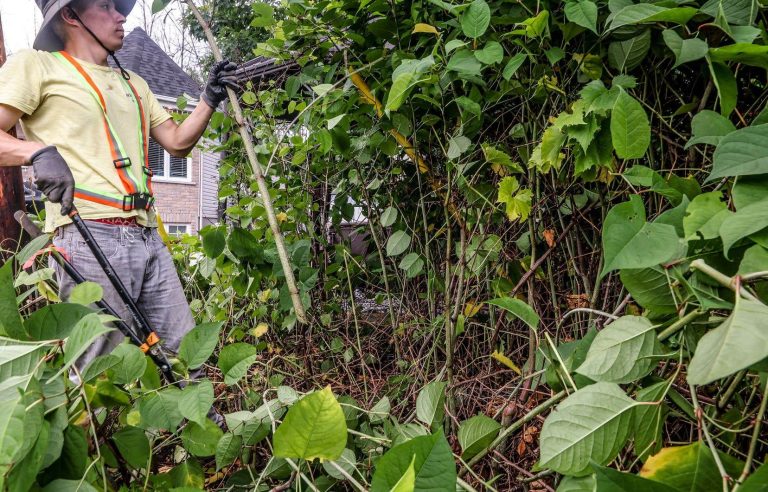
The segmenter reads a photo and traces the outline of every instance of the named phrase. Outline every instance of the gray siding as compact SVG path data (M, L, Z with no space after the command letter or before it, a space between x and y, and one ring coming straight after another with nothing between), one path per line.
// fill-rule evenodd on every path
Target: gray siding
M203 152L202 157L202 220L203 224L217 222L218 220L218 185L219 173L218 168L219 160L219 154L207 152Z

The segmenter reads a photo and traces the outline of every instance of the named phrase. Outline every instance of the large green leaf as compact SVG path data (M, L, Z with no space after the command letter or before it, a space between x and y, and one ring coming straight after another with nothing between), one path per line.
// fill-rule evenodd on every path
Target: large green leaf
M224 346L219 355L218 366L224 375L224 382L228 385L234 385L246 375L248 370L255 360L257 355L257 350L255 346L247 343L237 343Z
M50 438L50 431L51 425L46 421L42 421L42 426L39 434L31 450L22 460L17 462L13 467L7 478L8 486L7 488L8 492L26 492L33 489L33 485L38 474L43 468L43 463ZM0 476L0 488L4 479ZM4 465L0 465L1 471Z
M416 412L418 419L429 427L436 428L442 425L444 414L445 390L448 383L440 381L433 381L425 386L419 393L416 403Z
M170 386L159 391L154 396L140 400L141 426L146 429L159 429L174 430L184 417L180 413L178 403L182 392L174 386Z
M87 482L82 480L78 480L56 479L45 486L42 490L44 492L99 492L94 486Z
M685 236L687 240L701 239L705 240L717 238L720 234L720 227L728 217L733 214L728 210L726 203L722 201L722 192L708 192L695 197L689 205L683 220L684 230Z
M751 474L749 476L738 489L741 492L768 492L768 464L765 463Z
M39 395L39 385L28 375L0 378L0 473L4 473L19 459L29 450L30 445L34 444L37 434L33 435L33 429L25 429L27 417L26 406L33 402L25 394L29 388L34 387L35 391L29 392L30 396ZM35 411L42 415L42 405L36 405ZM38 433L42 424L42 418L37 429ZM25 442L27 438L30 442Z
M738 275L745 275L751 273L768 271L768 249L765 248L759 245L755 245L746 250L739 266Z
M698 144L718 145L725 136L735 131L736 128L731 121L719 114L710 110L703 110L694 116L691 122L691 130L692 136L690 140L686 143L685 148Z
M110 370L113 382L117 384L128 384L133 382L142 377L145 372L147 365L147 360L145 355L136 345L125 342L119 345L112 351L110 355L118 358L118 361Z
M101 336L113 330L113 328L105 326L99 317L96 313L91 313L82 318L75 326L66 340L64 347L64 366L60 369L59 374L67 370L88 347Z
M631 295L634 301L644 308L658 314L673 313L677 311L677 305L670 285L673 280L669 276L663 267L655 266L642 269L621 269L620 274L621 282Z
M342 456L338 459L333 461L323 461L323 468L328 475L338 480L343 480L346 478L338 468L339 468L351 476L355 475L357 466L357 462L355 452L347 448L342 452Z
M676 31L669 29L662 32L664 40L668 48L672 51L675 56L675 62L673 68L685 63L697 60L705 57L709 49L706 41L696 38L684 39L679 36Z
M608 61L610 66L622 72L629 71L640 65L645 58L651 45L651 37L650 30L646 29L640 33L629 39L613 41L609 44L608 53Z
M204 425L209 411L212 405L214 398L213 386L210 380L205 379L195 384L189 384L183 390L179 399L179 411L184 417L193 422Z
M633 410L638 404L626 395L617 385L610 383L597 383L581 389L574 393L561 403L547 418L542 428L540 441L541 451L539 466L550 468L562 474L581 476L591 472L590 463L606 464L613 460L624 446L631 432L633 417Z
M403 60L401 64L393 71L392 78L393 82L385 104L385 109L391 111L396 111L402 104L415 85L429 78L428 71L434 64L434 59L431 55L425 58L416 60L412 59Z
M612 110L610 126L612 141L617 155L624 159L631 159L643 157L650 143L650 127L646 113L638 101L624 91L621 91Z
M17 339L27 339L27 333L24 328L16 300L16 293L14 288L13 271L13 261L6 261L0 269L0 336L5 336Z
M463 33L470 38L477 38L483 35L489 26L491 18L491 13L488 4L483 0L473 0L469 7L460 17L460 23Z
M507 296L490 300L486 302L490 305L496 306L510 313L524 322L532 329L537 330L540 320L539 316L536 313L528 304L521 300Z
M370 490L372 492L390 492L412 465L415 471L415 486L414 490L436 492L455 490L456 484L456 468L451 449L442 431L431 435L416 437L387 451L377 462Z
M667 8L647 3L642 3L638 4L626 6L614 15L610 24L609 30L614 30L620 27L627 25L646 23L667 22L678 24L685 24L697 13L697 9L692 7L685 7Z
M306 459L310 461L316 458L320 458L324 460L335 460L339 458L345 448L347 437L347 426L342 409L332 392L330 386L322 390L314 392L306 396L291 407L282 423L277 429L274 436L274 455L278 457Z
M736 79L729 67L721 63L711 62L709 65L714 84L717 89L720 102L720 111L723 116L728 116L736 106L738 94L738 87Z
M763 175L756 175L739 177L734 184L731 191L731 195L736 211L751 204L762 201L766 198L765 191L768 187L768 174Z
M213 456L216 451L217 445L223 434L222 430L210 419L206 419L202 426L194 422L189 422L181 433L181 438L185 448L194 456L202 457Z
M660 353L653 324L646 318L635 316L624 316L612 322L597 334L590 347L585 362L575 371L596 381L601 381L619 383L627 383L638 379L648 374L656 364L652 356Z
M130 466L137 469L143 468L147 468L149 458L151 451L149 441L144 430L136 427L126 426L112 436L117 448Z
M21 342L6 338L0 338L0 381L4 381L8 378L15 376L25 376L31 374L39 364L46 351L47 346L45 344L32 342Z
M585 28L597 34L597 28L596 30L598 8L596 4L590 0L567 1L564 9L566 17L569 21Z
M499 63L503 60L504 54L502 46L497 41L489 41L482 49L475 51L475 57L482 63L488 65ZM479 104L477 108L479 114Z
M723 242L723 253L728 259L730 248L738 241L767 227L768 227L768 200L755 203L746 206L740 209L734 214L729 215L727 220L722 223L720 227L719 234Z
M645 212L642 200L638 195L632 195L629 201L614 206L608 213L604 223L602 241L605 260L601 277L615 269L634 268L632 269L653 267L671 260L679 252L679 240L674 227L670 225L649 223L645 223Z
M763 174L768 174L768 124L764 124L740 129L729 134L722 138L713 155L713 169L706 181L710 181L724 177Z
M711 451L706 445L699 441L689 445L665 448L647 460L639 475L645 478L663 483L679 491L710 491L714 489L721 490L722 478L714 459ZM738 460L724 453L718 452L720 459L726 470L733 478L739 476L743 464Z
M759 8L756 0L709 0L701 6L700 11L716 18L722 12L728 24L739 25L749 25L754 22Z
M738 43L715 48L709 50L710 59L714 62L718 62L724 65L727 62L732 62L755 66L761 68L768 69L768 46L745 43Z
M211 258L216 258L223 252L226 245L226 238L222 229L217 227L218 228L207 228L201 231L203 249L206 255Z
M663 445L662 432L667 410L666 406L663 402L656 405L639 405L635 410L634 447L635 453L641 460L645 460L649 456L658 452ZM636 402L657 402L662 399L669 385L667 381L660 382L639 390L636 395Z
M191 369L196 369L208 360L216 347L219 339L219 335L223 322L215 323L203 323L198 325L185 335L181 342L179 350L179 356L187 365Z
M462 459L466 461L470 459L478 453L486 448L491 444L498 434L501 426L497 421L493 419L481 414L462 422L459 427L458 438L462 451Z
M662 483L650 480L633 474L620 472L611 468L600 466L594 466L595 476L595 490L602 492L624 492L631 491L654 492L676 492L677 489L675 489Z
M393 233L388 239L386 247L387 255L391 257L399 255L409 248L411 241L411 236L406 232L402 230Z
M527 59L528 55L524 53L518 53L509 59L502 72L502 76L503 76L505 80L510 80L511 78L517 71Z
M390 492L415 492L415 454L409 466L403 474L400 480L391 488Z
M35 311L25 319L24 326L30 337L34 340L50 340L67 338L76 324L84 317L88 314L93 312L90 308L76 304L61 303L47 305Z
M225 433L218 442L215 452L216 469L218 470L232 463L240 453L243 442L242 436L231 434L233 433Z
M687 380L690 384L699 385L706 384L734 373L768 357L768 332L762 327L768 314L768 307L761 303L745 299L737 299L733 312L720 326L707 332L700 340L688 368Z

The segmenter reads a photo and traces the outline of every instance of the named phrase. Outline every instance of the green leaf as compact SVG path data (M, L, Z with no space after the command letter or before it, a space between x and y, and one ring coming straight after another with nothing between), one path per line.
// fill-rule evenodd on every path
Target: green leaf
M483 67L481 63L477 59L472 51L465 49L458 49L447 63L446 70L458 72L460 76L467 76L471 77L475 76L479 76Z
M398 215L398 210L392 206L388 206L382 213L380 217L380 225L383 227L388 227L395 223L397 219Z
M716 18L721 11L729 24L740 25L749 25L754 23L758 10L758 6L756 0L708 0L700 9L701 12Z
M112 381L116 384L130 384L142 377L146 370L147 366L147 362L145 354L137 347L130 343L126 342L117 346L110 354L119 360L111 369Z
M26 407L42 396L37 381L28 375L14 376L0 379L0 472L4 472L17 461L23 458L33 445L42 425L43 405L36 405L35 411L28 416ZM27 429L27 424L32 422L32 417L37 424Z
M474 52L475 57L482 63L488 65L499 63L503 60L504 52L501 45L495 41L490 41L480 50Z
M79 480L56 479L45 486L42 490L44 492L98 492L98 490L89 483L83 480ZM155 0L156 3L161 0Z
M203 250L208 257L213 258L217 258L223 252L226 245L226 238L221 228L208 228L202 231L201 230Z
M33 485L38 474L43 468L43 463L49 442L51 424L47 421L43 421L41 417L42 426L32 448L22 460L16 462L7 477L8 488L8 492L26 492L33 489ZM3 478L0 476L0 487L3 487ZM3 470L4 465L0 465L0 470Z
M640 103L626 92L621 91L611 112L610 128L612 140L617 156L623 159L631 159L643 157L650 143L650 127L646 113Z
M741 492L764 492L768 491L768 464L764 463L746 479L738 489Z
M527 303L516 298L506 296L487 301L487 304L496 306L510 313L527 324L532 330L537 330L540 320L539 316L536 313Z
M242 437L228 432L224 434L217 444L215 453L216 471L234 462L240 453L242 447L243 439Z
M732 214L728 209L726 204L722 200L722 192L711 192L696 196L691 202L688 207L683 221L685 236L687 240L693 240L700 239L704 240L713 239L719 237L720 228L724 221Z
M542 10L534 17L529 18L518 24L525 27L525 33L527 37L531 38L548 37L549 35L548 27L549 11L546 10Z
M236 344L225 345L219 354L218 365L224 375L224 383L230 386L237 383L246 375L248 370L256 359L257 350L255 346L247 343L234 343Z
M615 206L608 212L604 223L602 239L605 262L600 277L615 269L631 268L632 269L653 267L671 260L679 252L679 240L674 227L669 225L649 223L645 223L645 212L642 200L639 196L633 195L629 201Z
M212 421L206 418L204 425L200 425L194 422L189 422L181 433L182 442L187 451L195 456L202 457L213 456L217 448L217 444L223 435L223 431Z
M113 330L114 329L104 325L96 313L91 313L82 318L75 326L66 341L64 347L64 364L57 374L57 376L66 371L87 348L97 339L101 336Z
M754 66L759 68L768 69L768 46L748 43L737 43L710 49L709 54L711 60L725 66L727 62L739 63Z
M646 3L630 5L620 10L612 19L609 30L614 30L622 26L645 23L668 22L678 24L685 24L697 13L697 9L692 7L684 7L668 8Z
M389 416L391 408L391 404L389 398L386 396L384 396L374 405L368 413L369 417L369 421L373 424L382 422Z
M446 152L446 157L453 160L458 159L462 154L468 150L471 145L471 140L463 135L458 135L453 137L449 140L449 144L448 148Z
M564 477L557 489L557 492L596 492L595 478L593 474L585 477L578 477L568 476Z
M305 459L309 461L319 458L323 460L337 460L343 453L347 440L347 427L342 409L332 392L330 386L320 391L316 391L304 397L289 410L281 425L277 429L274 436L274 457Z
M441 429L436 433L431 435L416 437L387 451L376 463L376 468L370 488L370 492L390 492L412 465L415 472L415 491L447 491L455 489L457 476L456 468L451 449Z
M596 381L620 383L626 383L634 381L648 374L656 364L655 360L650 357L660 352L653 324L646 318L635 316L623 316L617 320L613 321L597 334L589 349L586 359L575 371Z
M0 336L6 336L18 339L28 339L27 334L24 329L16 300L16 293L14 289L13 270L13 261L6 261L0 270Z
M663 444L662 432L667 411L667 406L663 402L656 405L639 405L635 410L634 446L636 455L644 461L651 455L657 453L661 448ZM667 381L662 381L648 387L640 389L635 397L637 402L657 402L662 400L669 385Z
M388 94L385 106L385 110L392 111L396 111L403 103L413 87L429 78L427 73L434 64L434 59L431 55L423 59L406 59L394 70L392 76L393 84ZM329 124L329 129L333 128Z
M768 202L764 201L751 204L741 208L734 214L730 214L720 227L719 234L723 242L723 254L728 259L730 248L740 240L750 235L760 231L768 226Z
M620 281L631 295L634 301L644 308L660 314L675 313L678 307L673 296L670 284L673 280L668 275L664 267L654 266L649 268L639 269L621 269L620 274Z
M651 45L651 37L650 30L646 29L639 34L631 38L625 40L613 41L609 44L608 53L608 60L610 66L622 72L629 71L640 65L645 58Z
M274 13L274 9L270 4L261 2L253 2L251 6L253 13L250 25L253 27L268 27L275 24Z
M429 427L435 429L442 425L444 414L445 390L447 383L440 381L433 381L425 386L419 393L416 403L416 417Z
M737 82L733 73L726 65L719 63L711 62L709 65L714 84L717 88L720 102L721 112L722 116L728 116L735 109L737 102L738 89Z
M596 34L598 34L596 29L598 8L595 3L589 0L579 0L577 1L570 1L566 3L564 11L567 19L571 22L590 30Z
M144 430L136 427L126 426L112 436L113 439L120 453L125 459L130 466L136 469L147 468L149 457L151 452L149 441Z
M142 399L140 407L141 417L141 427L147 429L157 429L174 430L184 417L180 413L178 404L182 391L174 386L165 388L157 392L155 396L147 399Z
M0 381L16 376L26 376L32 374L39 365L42 358L45 354L47 346L41 343L19 342L19 341L6 338L0 338Z
M495 420L481 414L473 417L461 423L459 427L458 436L458 440L461 446L462 452L461 456L463 460L467 461L489 446L498 435L501 425Z
M98 283L87 281L76 285L72 290L69 297L68 302L86 306L101 300L103 296L103 288Z
M768 125L764 124L739 129L723 137L716 149L713 156L713 169L706 181L710 181L724 177L763 174L768 173Z
M519 68L520 68L527 58L527 54L523 53L518 53L509 59L502 72L503 78L508 81L512 78Z
M516 220L525 221L529 216L531 209L532 192L528 189L520 189L517 179L511 175L503 178L499 184L497 202L505 204L505 211L508 219L513 221Z
M736 210L761 201L765 199L765 190L768 189L768 174L762 175L742 176L735 182L731 190L731 194Z
M685 63L697 60L706 56L709 48L707 42L698 38L684 39L679 36L674 30L669 29L662 32L664 40L668 48L672 51L675 56L675 62L673 68Z
M761 303L745 299L737 299L733 312L720 326L707 332L700 340L689 365L687 379L691 385L704 385L734 373L768 357L768 333L762 327L763 320L768 316L768 307Z
M765 248L759 245L754 245L745 251L737 273L739 275L744 275L752 273L768 271L768 249Z
M491 12L487 3L483 0L473 0L469 7L460 17L460 23L462 31L467 37L475 39L483 35L489 26L491 18Z
M642 477L663 483L679 491L710 491L714 485L719 489L722 479L710 449L700 441L689 445L665 448L647 460L639 474ZM743 464L738 460L724 453L718 452L721 461L727 473L734 478L740 475Z
M417 276L422 273L424 265L424 261L418 253L412 252L405 256L401 261L399 265L399 268L405 271L407 278L412 278Z
M193 422L204 425L209 411L214 401L214 394L212 382L206 379L198 383L192 384L188 384L182 391L179 401L179 411L184 417Z
M522 172L522 168L516 163L512 159L506 152L502 151L490 144L484 142L481 146L484 156L487 162L513 172Z
M415 480L416 476L415 471L415 455L414 455L409 466L403 474L402 478L393 486L390 492L415 492Z
M652 481L633 474L620 472L611 468L600 466L594 466L595 476L595 490L602 492L620 492L631 491L654 492L675 492L678 490L659 482Z
M626 395L616 384L600 382L580 389L567 398L546 419L542 429L540 438L541 454L539 468L551 468L559 473L580 476L591 472L590 461L606 464L613 460L623 448L631 431L634 409L638 404Z
M62 339L67 338L76 324L84 317L88 314L93 312L90 308L76 304L62 303L60 304L53 304L45 306L33 312L24 322L24 327L29 335L34 340L45 340Z
M686 149L691 146L697 144L707 144L717 146L723 138L731 133L736 131L736 127L728 119L713 111L707 110L703 110L694 116L691 123L691 130L692 136L685 146Z
M400 230L392 234L388 239L386 247L387 255L390 257L399 255L406 251L409 247L411 242L411 236L407 232Z
M182 339L179 350L179 358L184 361L189 369L196 369L208 360L215 349L219 339L219 334L223 324L222 322L215 323L203 323L190 330Z

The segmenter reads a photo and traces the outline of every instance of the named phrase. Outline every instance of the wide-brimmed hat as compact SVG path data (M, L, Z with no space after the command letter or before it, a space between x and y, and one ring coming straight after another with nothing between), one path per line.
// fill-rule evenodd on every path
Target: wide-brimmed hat
M52 52L61 50L64 48L62 39L56 34L52 28L52 22L58 13L66 6L75 0L35 0L43 15L43 21L33 44L33 48L39 50ZM116 9L125 16L129 14L137 0L114 0Z

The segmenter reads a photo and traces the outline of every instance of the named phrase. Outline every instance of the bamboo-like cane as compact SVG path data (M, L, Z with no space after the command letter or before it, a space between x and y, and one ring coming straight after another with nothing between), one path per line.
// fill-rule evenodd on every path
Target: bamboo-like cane
M254 173L275 242L296 316L299 322L307 324L307 317L303 307L290 261L288 257L283 237L276 217L267 185L264 178L260 164L258 163L248 127L244 123L243 113L236 94L231 88L227 87L227 91L233 110L236 123L246 151L247 156ZM197 20L203 30L215 60L219 63L223 57L209 26L192 0L178 0L185 2Z

